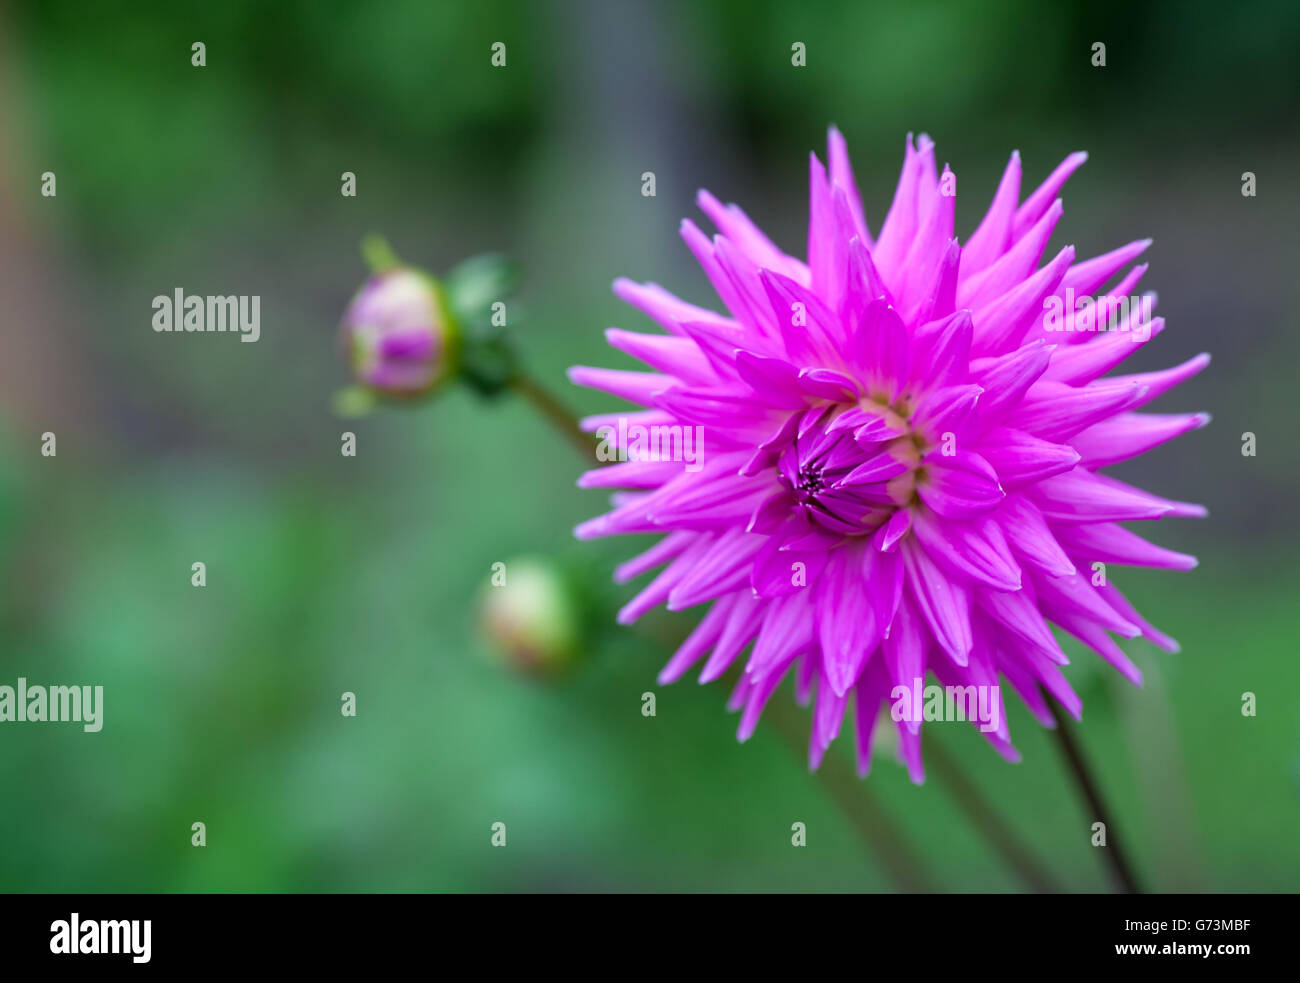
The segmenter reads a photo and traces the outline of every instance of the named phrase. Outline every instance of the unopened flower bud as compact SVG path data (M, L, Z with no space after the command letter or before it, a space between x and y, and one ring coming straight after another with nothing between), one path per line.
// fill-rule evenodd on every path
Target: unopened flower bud
M530 676L552 678L563 674L575 662L579 648L579 618L572 592L557 567L544 559L522 558L502 564L498 582L494 574L494 585L485 587L480 610L480 623L498 657L510 667Z
M344 351L359 384L385 395L408 397L427 393L453 373L460 337L438 282L422 272L401 267L374 275L355 296L342 321Z

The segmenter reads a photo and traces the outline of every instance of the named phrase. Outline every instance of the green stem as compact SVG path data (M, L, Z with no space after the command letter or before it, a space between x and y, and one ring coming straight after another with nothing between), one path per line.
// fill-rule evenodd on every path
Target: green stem
M926 761L935 767L951 794L975 827L1009 866L1016 872L1029 889L1038 893L1061 893L1061 888L1048 871L1037 860L1007 823L1000 817L957 763L953 761L936 741L931 741L926 748Z
M1106 845L1102 850L1116 884L1123 893L1135 894L1142 893L1123 850L1110 812L1101 795L1100 789L1087 764L1080 746L1073 732L1073 724L1050 694L1044 694L1056 725L1054 734L1080 794L1093 820L1104 822L1106 832Z
M841 755L828 753L815 773L817 779L879 861L885 872L900 891L911 893L938 893L905 835L853 771L851 764ZM799 762L806 761L807 726L797 717L792 706L780 700L774 700L764 709L764 717L772 722Z
M542 387L522 370L516 369L509 379L508 385L522 396L551 423L560 434L586 458L596 462L595 454L597 443L592 437L582 431L572 413L547 390Z

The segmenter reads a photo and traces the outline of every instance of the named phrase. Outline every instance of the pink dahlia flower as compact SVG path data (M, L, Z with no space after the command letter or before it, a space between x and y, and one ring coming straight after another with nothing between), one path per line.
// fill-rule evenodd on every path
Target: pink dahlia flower
M1146 265L1129 266L1150 244L1141 240L1080 263L1069 245L1040 267L1046 244L1063 212L1058 192L1086 155L1072 154L1022 202L1020 157L1013 154L986 214L963 246L954 235L955 178L937 169L930 139L908 140L899 184L877 237L870 233L841 134L829 133L829 172L812 156L807 260L784 254L737 208L700 191L697 203L719 230L712 240L687 219L681 233L729 312L725 316L685 303L657 285L617 280L614 292L666 328L667 336L608 330L609 343L650 366L650 372L574 367L570 378L645 407L585 420L617 463L584 474L581 487L618 487L611 512L577 527L579 538L635 533L664 534L654 546L616 571L619 582L664 568L618 615L626 624L663 602L671 611L712 604L659 676L667 684L704 659L700 682L718 679L752 643L729 706L742 710L739 738L748 738L773 690L793 671L801 701L816 691L809 756L814 768L839 732L851 695L860 773L868 773L876 723L894 719L902 757L914 781L922 779L921 708L899 714L899 705L929 678L989 702L978 727L999 753L1014 761L998 681L1007 683L1045 726L1053 722L1043 689L1078 717L1082 704L1057 667L1068 662L1050 626L1074 635L1136 684L1142 675L1111 637L1143 637L1172 652L1177 644L1143 619L1105 575L1111 563L1185 570L1197 561L1146 542L1120 522L1205 514L1202 507L1156 496L1101 473L1104 467L1135 456L1208 421L1206 415L1135 412L1209 363L1205 354L1169 370L1111 377L1105 374L1163 330L1149 296L1129 301Z

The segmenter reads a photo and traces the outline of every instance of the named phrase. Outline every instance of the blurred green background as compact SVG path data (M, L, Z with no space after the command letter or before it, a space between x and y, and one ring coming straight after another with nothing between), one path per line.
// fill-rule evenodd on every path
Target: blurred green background
M1155 408L1212 411L1214 424L1115 472L1165 495L1207 503L1210 521L1161 523L1153 538L1202 558L1188 575L1119 571L1115 579L1151 620L1184 643L1179 656L1127 642L1149 681L1136 691L1087 654L1066 670L1085 699L1082 735L1145 883L1155 890L1291 891L1300 886L1300 659L1296 659L1295 364L1300 355L1297 208L1300 10L1294 3L931 3L619 2L135 3L127 7L47 0L0 7L0 682L103 684L104 731L54 724L0 727L0 889L12 891L889 890L892 884L817 782L768 724L738 746L724 686L653 685L667 651L649 638L683 632L694 615L658 616L647 634L613 628L613 610L632 588L595 590L581 668L560 683L525 680L492 658L473 616L493 563L524 554L555 556L595 585L640 542L573 544L571 526L603 509L602 495L575 489L581 459L522 404L453 392L433 404L344 424L330 413L330 394L346 381L334 339L339 316L364 274L356 246L366 232L383 231L403 257L437 272L480 250L507 250L527 272L510 320L536 374L581 412L614 409L614 400L566 386L568 364L628 365L602 343L605 326L649 327L608 292L614 276L661 282L698 303L715 303L675 231L701 185L739 204L791 253L803 251L807 157L834 121L847 135L872 226L885 214L908 131L929 131L960 178L959 233L969 235L1012 148L1020 148L1030 186L1076 148L1092 157L1067 188L1058 239L1088 256L1144 235L1167 332L1128 363L1142 371L1212 351L1214 366ZM1003 763L970 727L928 727L1070 889L1109 888L1052 740L1017 707L1009 721L1024 762ZM1018 890L1018 884L970 828L936 777L917 788L887 759L864 784L916 842L934 880L948 890ZM192 293L261 295L262 340L154 334L150 298L180 286ZM343 429L358 433L358 457L338 453ZM58 457L39 456L42 432L58 433ZM357 173L357 198L339 196L341 172ZM40 197L40 173L57 173L57 198ZM488 845L495 821L508 824L508 849ZM193 561L207 563L208 587L189 586ZM793 821L808 824L808 847L790 847ZM358 716L340 716L341 692L357 693ZM206 822L208 846L190 846L192 822ZM1242 432L1258 435L1258 457L1241 456ZM508 45L505 69L488 63L494 41ZM1107 44L1107 67L1089 64L1094 40ZM807 67L791 67L792 42L807 44ZM1258 717L1241 716L1244 691L1257 693ZM190 66L193 41L207 45L207 67ZM640 195L645 170L657 173L657 197ZM657 693L657 717L641 716L644 691ZM1240 194L1246 170L1257 174L1258 197Z

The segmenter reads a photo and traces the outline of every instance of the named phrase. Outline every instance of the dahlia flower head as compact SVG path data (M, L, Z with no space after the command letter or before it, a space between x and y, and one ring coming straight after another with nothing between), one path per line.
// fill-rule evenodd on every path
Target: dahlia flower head
M657 285L616 280L613 292L667 329L667 335L608 330L608 341L653 371L571 368L570 378L645 408L588 418L583 428L626 441L636 427L679 427L700 437L696 466L624 447L618 462L584 474L580 487L615 488L611 511L576 528L579 539L647 532L663 537L614 573L620 582L663 568L618 614L628 624L661 603L671 610L712 605L658 677L671 683L703 660L700 682L716 680L738 661L742 671L728 706L741 712L739 739L751 736L767 700L790 673L800 702L813 701L809 764L817 768L852 705L859 773L869 772L876 726L897 726L899 754L914 782L923 781L920 714L890 715L891 692L934 676L940 686L983 687L997 698L996 726L979 730L1006 759L1017 761L1000 699L1008 684L1045 727L1054 724L1044 690L1078 719L1082 703L1058 668L1068 662L1050 626L1070 633L1138 685L1142 675L1111 636L1142 637L1171 652L1178 644L1145 621L1104 574L1111 564L1187 570L1196 559L1151 544L1119 523L1206 514L1201 506L1162 498L1101 473L1209 420L1206 415L1135 412L1209 363L1204 353L1168 371L1106 375L1163 330L1150 294L1123 310L1147 266L1129 266L1151 242L1141 240L1081 262L1070 245L1042 265L1045 248L1064 210L1057 194L1087 155L1075 152L1022 202L1020 157L1013 153L985 215L963 245L954 235L955 178L937 170L932 140L908 136L900 180L877 237L868 226L842 135L830 129L829 170L812 154L807 260L781 252L740 210L701 190L696 202L718 230L712 240L688 219L680 232L727 310L724 315L686 303ZM1095 295L1116 276L1121 279L1093 305L1066 307L1065 299Z

